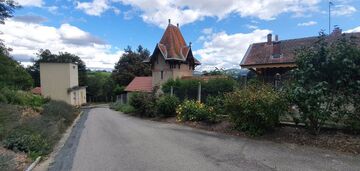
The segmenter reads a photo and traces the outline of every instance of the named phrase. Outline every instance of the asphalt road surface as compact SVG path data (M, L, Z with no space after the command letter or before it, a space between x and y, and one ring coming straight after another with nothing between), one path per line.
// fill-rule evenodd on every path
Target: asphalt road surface
M111 110L107 108L96 108L88 110L84 113L70 135L68 140L55 158L55 162L50 166L49 170L62 171L70 170L77 171L178 171L217 171L234 170L238 171L245 170L304 170L308 171L313 170L360 170L360 156L352 156L319 149L288 144L281 144L265 141L261 141L224 135L185 127L174 124L169 124L145 120L125 115Z

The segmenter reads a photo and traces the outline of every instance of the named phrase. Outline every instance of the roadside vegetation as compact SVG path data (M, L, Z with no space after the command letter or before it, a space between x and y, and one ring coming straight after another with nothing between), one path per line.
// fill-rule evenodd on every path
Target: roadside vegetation
M341 151L351 152L356 154L360 153L360 148L357 143L360 130L360 110L359 106L360 98L360 48L354 45L353 41L359 41L344 36L332 43L328 43L325 39L325 34L320 34L318 41L310 48L297 50L297 64L298 68L290 72L290 78L281 88L274 88L271 84L265 82L259 78L248 79L246 84L239 79L234 78L219 70L206 73L220 76L206 81L196 79L190 80L170 80L162 86L163 95L158 96L154 93L145 93L139 92L131 95L129 103L118 108L121 112L125 110L121 108L131 108L131 112L125 112L142 117L176 118L176 122L186 123L193 122L206 129L215 130L219 127L224 130L220 131L237 135L243 133L250 136L270 137L273 141L297 143L337 149ZM198 101L198 89L201 83L201 102ZM171 88L174 92L171 97Z
M33 80L29 73L17 62L10 56L7 48L2 44L0 52L0 139L0 170L23 170L35 157L48 155L61 137L62 134L78 115L79 111L65 102L53 101L38 95L33 94L29 91L33 86Z

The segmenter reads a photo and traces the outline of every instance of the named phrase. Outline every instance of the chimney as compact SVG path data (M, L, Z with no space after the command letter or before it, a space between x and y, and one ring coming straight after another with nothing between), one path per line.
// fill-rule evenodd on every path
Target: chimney
M338 36L342 34L342 29L340 29L340 28L336 26L333 31L331 35Z
M179 28L179 23L177 23L177 27Z
M171 23L171 19L168 19L169 26Z
M279 36L277 35L275 35L275 42L278 42L279 40Z
M272 44L272 34L271 33L267 35L267 43L268 45Z

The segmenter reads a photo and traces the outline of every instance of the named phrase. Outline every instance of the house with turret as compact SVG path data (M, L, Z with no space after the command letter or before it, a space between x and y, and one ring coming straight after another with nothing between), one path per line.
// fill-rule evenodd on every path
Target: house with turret
M191 42L187 44L179 28L179 24L175 25L171 24L171 22L169 19L169 23L160 41L156 44L153 52L151 56L143 62L150 64L152 71L152 77L135 77L131 83L126 87L125 91L130 92L134 92L138 91L145 92L150 92L156 87L160 88L162 84L171 79L180 79L186 77L192 77L196 66L201 64L193 55L191 47Z

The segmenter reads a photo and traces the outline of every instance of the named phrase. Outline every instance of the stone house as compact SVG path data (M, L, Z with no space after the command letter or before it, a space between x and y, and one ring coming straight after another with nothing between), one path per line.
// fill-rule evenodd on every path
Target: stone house
M267 42L262 42L251 44L248 49L243 59L240 64L241 68L246 68L256 72L259 78L266 82L275 83L277 80L286 79L288 71L296 68L296 50L303 48L310 47L318 40L318 36L302 38L285 40L279 40L277 34L273 40L272 34L267 34ZM360 33L342 33L341 29L335 28L333 32L325 38L326 41L331 42L337 39L342 35L344 35L347 37L356 37L360 40Z
M186 77L192 77L195 67L201 63L193 56L191 48L191 43L187 44L180 30L179 25L175 26L170 21L159 43L157 43L153 52L151 56L143 62L150 64L151 65L152 73L152 77L135 77L131 83L126 87L125 91L130 92L140 91L147 92L149 91L149 85L151 85L151 91L156 87L160 88L162 84L170 79L174 79Z

